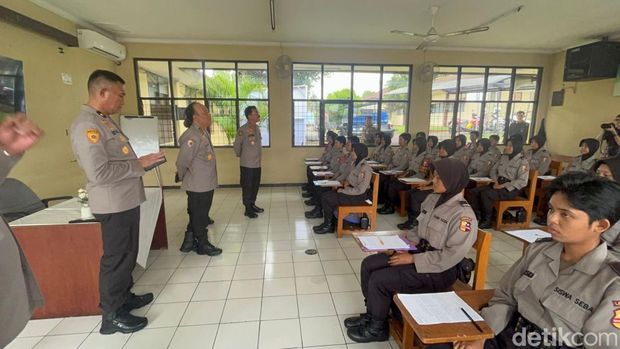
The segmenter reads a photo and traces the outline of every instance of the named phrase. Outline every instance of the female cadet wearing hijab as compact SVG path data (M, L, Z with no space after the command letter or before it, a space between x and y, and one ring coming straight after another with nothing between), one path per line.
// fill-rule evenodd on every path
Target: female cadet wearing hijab
M376 161L382 164L388 165L391 163L394 153L390 146L391 146L391 139L386 133L382 132L377 133L378 144L375 152L372 157L372 160Z
M499 200L511 199L519 195L528 182L529 176L529 165L522 152L523 145L521 136L517 136L509 139L504 150L504 154L497 163L492 167L490 177L495 181L488 186L473 188L468 191L468 200L477 216L481 221L479 225L481 229L486 229L491 227L491 221L494 203Z
M394 213L394 207L400 203L399 192L409 190L410 186L399 181L398 178L405 177L410 177L425 178L428 173L428 165L424 166L426 163L430 164L433 160L425 158L426 154L426 139L419 137L414 140L412 150L412 154L409 161L407 171L398 176L390 177L390 178L387 184L387 197L383 207L378 210L378 214L389 214Z
M369 256L362 261L361 270L361 286L367 309L366 313L359 316L347 318L344 322L349 337L357 342L387 341L389 336L387 320L393 295L397 293L421 293L446 291L457 279L457 264L465 257L477 238L477 221L471 208L463 198L463 191L469 180L466 167L457 159L443 159L433 163L433 191L422 204L422 211L418 218L420 224L407 234L407 238L417 245L417 249L408 253L404 251L397 252L390 257L385 252Z
M620 220L620 184L581 172L570 172L554 179L549 187L551 195L548 230L552 238L530 244L521 257L505 274L487 306L481 310L481 315L496 336L492 339L436 345L428 348L486 349L546 348L553 349L585 348L590 349L618 349L620 277L620 263L601 240L601 234Z
M330 161L327 165L327 170L333 173L337 172L341 164L343 164L345 160L345 156L344 149L346 145L347 139L343 136L337 136L334 143L333 147L331 151ZM323 177L319 177L314 175L313 171L311 171L306 185L307 189L307 193L303 193L302 197L306 198L307 197L311 198L303 202L309 206L317 204L315 203L313 198L316 192L316 187L313 181L323 179Z
M328 192L322 195L322 203L324 223L320 225L313 227L314 232L318 234L333 233L335 225L333 218L333 212L339 205L350 204L361 204L367 199L366 192L370 186L372 175L372 170L366 162L368 154L368 149L365 144L357 143L352 145L353 151L352 158L354 162L354 167L346 179L344 188L337 189L337 192L333 191Z
M489 151L491 144L490 139L483 138L478 141L476 148L476 152L472 158L468 168L469 175L475 177L485 177L489 176L491 170L497 159L496 155Z
M456 147L456 150L453 157L458 159L463 162L464 166L468 166L470 159L471 154L471 150L466 146L467 140L466 136L462 134L458 134L454 139Z
M333 155L335 141L338 136L339 135L332 131L328 131L326 134L326 140L327 144L325 146L324 151L322 155L318 161L325 165L330 163ZM310 164L307 167L307 175L308 183L310 182L310 178L312 174L312 170L310 168ZM302 188L303 190L307 191L311 190L308 184L305 184ZM304 198L312 196L312 193L301 193Z
M566 172L575 171L586 172L590 171L592 167L596 160L595 154L598 150L600 145L599 141L593 138L587 138L581 140L579 144L580 150L581 155L575 157L569 166L566 170Z
M432 184L426 186L417 188L410 189L405 196L409 204L408 213L408 220L397 225L398 229L405 230L412 229L417 223L416 217L419 216L421 204L432 191ZM450 138L439 143L437 147L439 159L449 158L453 158L456 148L455 142Z
M620 183L620 157L611 158L597 161L592 169L598 176L603 177L615 182ZM609 246L611 251L616 257L620 259L620 222L617 222L608 230L603 233L601 237Z
M399 137L399 145L386 169L388 170L399 171L403 171L407 169L411 155L408 145L411 139L411 135L408 133L402 133ZM380 173L378 200L381 205L387 200L387 192L390 179L394 178L394 175L388 175Z
M544 146L546 141L545 138L538 136L532 136L530 140L531 149L525 152L525 158L529 161L530 171L538 170L539 175L543 175L548 172L551 159L551 155L548 151Z

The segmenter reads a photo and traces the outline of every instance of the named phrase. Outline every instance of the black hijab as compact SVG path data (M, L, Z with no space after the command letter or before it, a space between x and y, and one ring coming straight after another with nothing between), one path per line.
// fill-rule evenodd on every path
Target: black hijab
M512 160L512 159L523 151L523 138L519 135L515 136L517 137L511 137L507 142L511 142L513 150L512 154L507 154L510 160Z
M589 153L581 156L581 160L583 161L588 159L593 156L599 148L600 144L599 141L593 138L585 138L587 139L582 139L579 144L580 148L584 143L588 146L589 152Z
M460 140L461 146L457 147L456 150L458 150L465 146L467 143L467 139L465 135L461 134L460 134L455 137L455 146L456 144L456 139Z
M609 167L616 182L620 183L620 157L613 157L615 158L610 158L596 161L592 168L592 171L595 172L601 164L605 164Z
M414 141L418 149L418 151L416 155L417 156L426 151L427 146L427 142L424 138L420 137L417 137Z
M384 150L391 146L391 139L386 132L380 132L382 140L383 138L384 144L383 148Z
M478 141L478 145L481 145L483 148L483 150L481 154L485 154L489 149L491 145L491 144L490 140L486 138L483 138Z
M433 162L430 167L431 171L436 171L439 177L443 183L447 192L441 193L440 197L435 206L438 207L459 193L468 185L469 179L469 175L466 166L458 159L446 158Z
M429 136L428 137L427 141L432 141L433 146L430 148L433 149L437 146L438 142L438 137L436 136L431 135Z
M451 156L455 153L456 149L456 145L453 139L446 139L439 143L438 147L439 147L440 150L442 148L446 150L447 154L446 158Z
M542 149L546 141L547 140L543 137L539 136L534 136L530 138L530 144L533 139L538 145L538 149L534 150L532 148L532 152L533 154L537 152Z
M355 153L357 158L356 159L354 163L355 167L356 166L363 160L368 156L368 149L366 145L362 143L352 143L352 148Z

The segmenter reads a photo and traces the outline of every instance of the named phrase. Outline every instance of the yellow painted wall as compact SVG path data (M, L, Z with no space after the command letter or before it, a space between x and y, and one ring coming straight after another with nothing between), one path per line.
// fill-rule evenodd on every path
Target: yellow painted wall
M68 48L57 42L42 36L0 21L0 55L23 61L24 67L26 105L28 116L44 129L46 135L32 150L28 151L24 157L11 172L10 176L18 178L26 183L42 198L57 195L76 195L77 188L85 186L84 177L73 157L67 132L81 105L87 101L86 81L89 75L94 69L103 69L114 70L115 66L111 61L79 48ZM74 24L39 7L28 1L20 0L0 0L1 5L74 35L77 29ZM69 73L73 79L73 85L64 85L61 79L61 73ZM58 53L58 47L64 47L64 54Z
M551 152L566 155L577 155L579 150L578 143L583 138L595 138L601 133L600 124L613 121L616 115L620 114L620 97L612 97L614 78L609 79L579 82L563 82L563 71L565 56L564 52L553 55L553 67L549 92L559 90L564 86L566 88L563 106L551 107L550 97L546 102L548 106L548 116L547 127L548 147Z
M303 158L320 154L322 150L318 148L292 148L292 129L291 84L290 79L278 79L274 67L277 57L286 53L296 62L402 64L413 65L414 71L409 122L409 132L428 131L431 93L431 82L423 82L416 77L417 70L423 62L428 61L446 65L459 65L531 66L544 68L544 74L540 100L547 101L549 97L546 87L549 83L548 73L551 69L551 56L543 54L473 52L430 51L425 54L419 51L390 49L304 47L246 46L191 44L127 43L128 59L116 70L127 82L127 94L124 114L134 114L138 113L133 58L241 60L268 60L270 65L270 88L271 147L263 150L263 183L288 183L305 181L305 169L302 162ZM218 174L220 184L237 184L239 179L239 164L231 148L217 148ZM177 153L177 149L165 149L169 162L161 167L165 185L173 185L174 169L174 161ZM546 115L547 103L542 102L538 111L539 115Z

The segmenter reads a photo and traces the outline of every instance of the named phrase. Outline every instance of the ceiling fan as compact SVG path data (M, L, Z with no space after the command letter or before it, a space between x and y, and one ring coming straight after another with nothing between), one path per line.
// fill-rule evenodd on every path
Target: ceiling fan
M496 16L487 21L476 26L466 29L442 34L438 33L434 26L435 21L435 17L439 9L438 5L430 7L431 17L431 28L424 34L410 32L399 30L390 30L391 33L399 34L416 37L420 37L423 41L418 45L417 50L425 49L428 45L437 41L441 38L465 35L486 31L490 29L489 25L497 21L502 18L521 11L524 7L524 5L520 5Z

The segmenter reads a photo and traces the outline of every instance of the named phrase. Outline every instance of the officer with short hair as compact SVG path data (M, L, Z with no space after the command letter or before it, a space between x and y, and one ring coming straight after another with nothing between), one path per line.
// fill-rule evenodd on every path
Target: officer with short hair
M211 140L209 129L211 125L211 115L209 109L204 105L198 102L191 102L185 110L184 126L188 128L179 139L180 148L176 163L178 179L182 182L181 188L186 191L187 195L189 221L185 234L185 238L180 249L183 253L195 250L197 254L213 256L221 254L222 250L212 245L208 238L209 213L213 199L214 191L218 184L217 177L216 157Z
M124 80L113 72L102 70L95 70L88 79L88 102L83 107L71 126L71 143L74 154L87 178L87 188L91 210L101 224L103 244L103 254L100 265L100 303L103 318L100 330L100 334L111 334L116 332L131 333L144 328L147 324L147 318L133 315L129 311L145 306L153 300L153 293L138 296L130 292L133 285L132 272L135 267L138 250L140 211L140 204L146 200L142 177L147 169L165 160L163 152L149 154L138 158L126 137L111 116L119 112L123 105L125 93Z
M244 215L250 218L257 218L257 213L261 213L265 210L255 205L260 184L261 174L261 160L262 142L261 131L259 126L260 116L256 106L247 106L243 112L248 122L239 128L234 143L234 149L236 156L240 158L240 182L242 189L242 197L245 208Z

